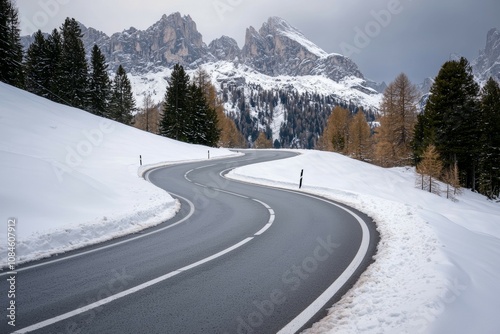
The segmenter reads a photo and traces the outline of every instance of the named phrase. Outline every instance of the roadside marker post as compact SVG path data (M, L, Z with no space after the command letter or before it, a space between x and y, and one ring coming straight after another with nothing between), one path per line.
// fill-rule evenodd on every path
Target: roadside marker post
M300 177L299 189L303 188L302 187L303 178L304 170L302 169Z

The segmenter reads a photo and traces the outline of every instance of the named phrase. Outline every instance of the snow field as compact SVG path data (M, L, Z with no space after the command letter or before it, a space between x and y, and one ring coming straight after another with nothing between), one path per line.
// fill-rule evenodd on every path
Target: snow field
M359 86L364 86L364 80L356 77L348 77L338 82L322 76L313 76L313 75L293 77L294 76L279 76L273 77L262 74L245 65L238 65L231 62L221 61L213 63L202 64L202 68L208 72L213 84L218 88L221 81L243 81L248 87L251 85L259 86L266 90L273 90L277 91L285 86L292 87L299 93L312 92L326 96L334 94L346 101L352 101L366 107L371 107L378 108L380 104L382 96L381 94L367 94L355 88ZM133 88L133 92L138 105L142 105L143 99L147 92L152 94L152 98L155 103L161 102L165 94L168 84L166 80L171 74L172 69L165 68L142 75L127 74L130 80ZM195 71L187 69L187 72L191 77Z

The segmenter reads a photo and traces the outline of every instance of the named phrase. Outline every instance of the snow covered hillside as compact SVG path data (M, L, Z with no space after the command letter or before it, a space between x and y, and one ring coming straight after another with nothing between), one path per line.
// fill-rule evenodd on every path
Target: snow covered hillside
M475 333L490 334L499 333L500 327L500 284L500 204L489 201L483 196L467 191L454 202L415 188L415 171L410 168L385 169L332 153L309 151L302 151L303 155L290 159L239 168L228 175L233 178L287 188L297 189L301 169L305 170L303 191L317 194L342 202L370 215L377 223L381 238L375 261L362 276L355 286L329 311L329 315L305 333Z
M343 78L337 82L325 76L314 75L294 76L281 75L277 76L269 76L259 72L244 64L223 61L204 64L199 67L208 73L214 86L218 89L219 98L223 101L226 114L233 118L238 125L241 132L248 138L255 128L261 132L271 132L273 141L278 140L283 147L313 148L334 106L344 103L346 107L349 105L364 106L366 111L376 112L381 102L382 94L378 94L375 90L366 87L364 79L352 76ZM135 98L139 105L143 102L145 94L150 94L154 102L159 103L163 100L168 85L167 80L171 75L172 69L165 68L158 72L151 72L143 75L135 74L128 75L132 85ZM190 76L194 76L196 70L186 70ZM302 118L301 127L296 124L296 118ZM293 132L294 138L286 137ZM314 124L319 124L321 128L316 128ZM312 110L315 114L311 115Z
M383 95L378 93L374 89L366 87L365 80L354 76L344 78L338 82L323 76L312 75L298 76L290 76L282 75L273 77L261 73L244 64L237 64L225 61L202 64L200 68L204 69L212 77L212 82L218 89L222 97L223 91L220 87L229 85L248 89L252 86L271 91L288 90L301 94L307 92L327 96L332 96L369 108L378 109ZM158 103L162 102L168 85L167 81L173 69L165 68L154 72L143 74L127 74L131 81L135 98L139 105L141 105L145 95L150 93L154 102ZM226 112L234 111L232 107L226 104ZM187 70L188 75L193 76L196 70Z
M0 267L7 263L6 239L8 217L17 218L17 254L19 263L43 257L121 236L161 223L175 214L180 205L169 195L138 176L140 154L145 165L170 162L207 159L207 147L190 145L154 135L66 106L60 105L0 82L0 208L5 224L0 230ZM212 157L231 155L230 151L222 149L209 149Z

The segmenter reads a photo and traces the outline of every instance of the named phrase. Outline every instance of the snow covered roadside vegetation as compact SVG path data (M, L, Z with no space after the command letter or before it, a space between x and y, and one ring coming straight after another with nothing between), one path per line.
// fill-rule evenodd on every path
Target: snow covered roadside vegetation
M489 201L484 197L466 190L455 202L415 188L415 173L413 168L384 169L333 153L311 151L302 151L302 155L290 159L243 167L233 171L227 176L236 179L297 190L300 173L304 168L303 191L320 195L346 204L368 214L376 221L381 238L375 261L346 295L329 310L329 315L304 333L497 333L500 326L499 310L500 280L500 204Z
M190 145L147 133L82 111L54 103L0 82L0 210L4 222L0 224L0 268L7 264L7 225L9 218L16 218L17 263L26 262L126 235L161 223L173 217L179 208L179 204L167 193L144 180L139 173L141 154L144 165L158 165L184 161L207 159L207 147ZM209 148L212 158L231 155L229 150Z

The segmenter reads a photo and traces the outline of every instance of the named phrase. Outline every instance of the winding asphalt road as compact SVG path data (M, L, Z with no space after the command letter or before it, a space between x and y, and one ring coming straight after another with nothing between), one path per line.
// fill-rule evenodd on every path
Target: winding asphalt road
M4 301L0 329L1 333L83 333L294 333L326 315L325 307L331 306L355 281L370 262L379 240L373 222L362 213L320 198L295 192L231 181L221 176L229 169L247 164L291 157L292 153L273 151L249 151L242 157L185 164L152 170L147 175L148 179L180 200L182 208L175 218L155 228L130 236L70 253L19 268L16 285L16 329L7 325ZM5 273L0 273L0 293L5 294L8 290Z

